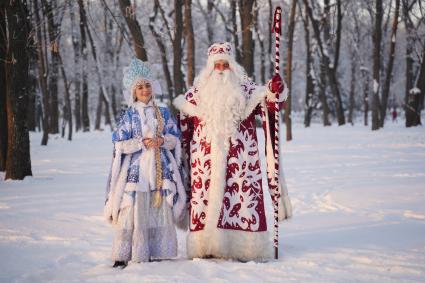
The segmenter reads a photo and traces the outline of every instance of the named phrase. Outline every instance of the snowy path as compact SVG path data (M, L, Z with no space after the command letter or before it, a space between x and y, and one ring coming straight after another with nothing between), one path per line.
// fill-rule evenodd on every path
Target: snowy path
M245 263L217 260L185 260L185 234L179 231L179 258L175 260L143 264L131 264L123 271L112 270L109 257L113 232L101 216L104 197L104 187L110 163L111 147L109 133L76 134L74 141L70 143L59 138L51 139L47 148L39 146L41 135L32 134L32 156L34 177L20 182L0 182L0 282L7 282L202 282L425 282L425 128L406 129L399 125L388 125L384 130L374 133L360 125L325 128L315 124L310 130L296 124L294 130L295 141L284 145L285 173L294 208L294 219L280 226L281 255L279 260L266 263Z

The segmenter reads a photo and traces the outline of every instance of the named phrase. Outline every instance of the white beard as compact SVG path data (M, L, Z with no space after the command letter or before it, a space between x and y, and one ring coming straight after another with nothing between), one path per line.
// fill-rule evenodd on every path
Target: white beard
M201 110L201 115L204 125L205 134L208 142L224 142L225 148L228 148L228 139L233 138L239 127L246 105L246 99L244 95L238 79L229 69L223 72L213 71L210 76L199 89L199 106Z

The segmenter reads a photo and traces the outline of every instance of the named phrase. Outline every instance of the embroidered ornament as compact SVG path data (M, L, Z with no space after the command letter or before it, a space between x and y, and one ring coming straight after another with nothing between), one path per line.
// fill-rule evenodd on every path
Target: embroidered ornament
M134 57L131 61L129 66L124 68L123 84L124 88L130 91L131 91L134 86L137 82L141 80L148 81L153 81L154 79L151 68L150 64L147 62L145 62Z

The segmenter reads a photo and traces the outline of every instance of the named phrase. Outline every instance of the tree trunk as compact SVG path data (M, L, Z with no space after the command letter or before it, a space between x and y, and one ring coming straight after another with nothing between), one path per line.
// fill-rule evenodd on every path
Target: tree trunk
M164 76L166 81L168 93L168 98L170 102L172 101L173 97L173 84L170 71L168 65L167 50L161 34L156 31L155 26L155 19L160 8L160 5L159 0L155 0L154 13L150 16L149 21L149 27L153 35L158 46L160 52L163 70Z
M420 69L417 80L417 88L419 88L420 92L418 95L419 97L419 102L417 106L417 111L419 119L419 124L421 124L421 112L424 106L425 88L425 45L423 46L422 55L422 60Z
M205 21L206 21L207 29L207 36L209 45L212 45L214 42L214 19L212 15L212 10L214 6L214 0L207 0L207 15Z
M111 128L111 132L114 129L115 125L115 121L111 121L110 117L110 113L112 113L111 105L109 102L109 100L105 85L101 67L100 64L98 56L97 57L96 47L94 43L93 38L89 29L87 25L86 28L87 33L89 41L89 42L91 46L92 55L95 63L95 68L99 85L100 89L101 88L99 101L100 105L100 116L102 112L102 99L105 104L106 108L105 110L109 112L106 116L109 117L106 121L107 124L109 122ZM96 129L100 129L100 126L99 128Z
M288 97L285 103L285 112L286 134L286 140L291 142L292 138L292 121L291 117L292 85L292 59L293 43L295 26L296 6L297 0L292 0L290 14L289 18L288 35L287 51L286 80L287 86L289 90Z
M73 79L74 87L74 93L75 99L74 104L75 128L77 132L82 128L81 105L81 79L82 77L80 63L80 42L76 28L75 29L76 24L74 10L74 5L70 0L69 4L71 25L72 41L73 48L74 54L74 67L73 65L74 71Z
M380 112L380 127L384 127L385 119L387 110L390 87L393 67L395 55L396 39L398 24L399 10L400 4L400 0L396 0L394 16L391 35L389 55L388 64L384 85L382 91L382 102Z
M31 131L35 131L36 129L36 118L37 88L37 84L38 86L37 78L34 73L35 73L35 68L36 62L31 58L36 58L36 54L33 54L29 56L31 56L30 63L30 70L28 79L29 85L28 83L29 90L28 88L28 93L29 99L28 97L27 118L27 122L28 130ZM32 51L29 47L28 52Z
M58 88L59 66L59 60L57 50L59 47L59 34L58 29L60 25L55 22L54 16L51 5L46 0L42 0L44 15L47 24L49 41L49 46L51 57L50 67L49 72L49 83L48 83L50 98L49 108L50 114L50 133L56 134L59 133L59 117L58 94Z
M65 94L64 115L64 119L63 119L68 125L68 135L67 139L70 141L72 140L73 126L72 113L70 96L69 85L64 66L62 58L60 53L58 50L58 56L60 61L61 71L62 77L64 82Z
M419 97L419 103L417 111L418 112L419 120L419 124L421 124L421 112L424 107L425 87L425 44L422 49L422 58L421 67L418 76L416 84L416 87L419 88L420 92Z
M267 30L268 32L268 47L269 75L271 78L274 74L274 60L275 58L273 54L272 53L273 42L272 38L272 34L271 30ZM268 21L268 27L271 28L273 24L274 18L273 7L272 0L269 0L268 3L269 8L268 10L269 14Z
M134 6L131 5L130 0L119 0L119 5L121 12L125 19L128 27L132 36L135 53L137 58L143 61L147 61L148 59L146 50L144 46L144 40L140 26L135 16Z
M5 171L6 167L7 147L8 134L7 131L7 120L6 97L6 67L5 60L0 60L0 171ZM1 2L0 5L0 31L6 31L6 3ZM6 58L7 44L6 45L7 39L5 32L0 32L0 58Z
M376 0L375 5L375 25L373 35L373 41L374 45L373 50L373 86L372 109L372 130L378 130L380 125L380 119L379 115L380 103L379 95L380 85L380 75L381 51L382 23L382 0Z
M301 17L302 15L304 29L305 39L306 53L305 51L306 59L306 66L305 64L306 72L305 74L306 80L305 105L304 110L304 123L305 127L310 127L312 117L313 107L314 84L313 81L313 72L312 63L313 65L312 57L310 39L310 34L309 19L306 12L304 16L299 6Z
M232 22L233 38L235 50L235 54L236 62L239 62L237 63L242 64L242 57L239 44L239 40L237 30L237 19L236 15L237 5L237 0L231 0L231 16Z
M39 12L38 0L34 0L33 5L34 3L34 12L36 24L37 48L38 52L37 53L39 63L38 64L39 68L38 69L40 84L41 91L43 99L43 114L42 118L43 130L43 134L42 138L41 145L47 145L49 136L50 129L49 116L49 101L50 101L48 88L47 87L47 81L46 79L47 75L47 71L45 59L45 52L43 48L43 40L41 27L42 23L40 19Z
M335 52L334 63L333 62L334 69L333 67L335 74L337 71L338 63L339 63L341 39L342 35L341 33L342 27L342 20L343 14L341 10L341 0L336 0L337 10L337 22L336 35Z
M81 40L80 51L82 55L81 65L82 83L82 117L83 131L85 132L90 131L90 121L88 107L88 85L87 62L87 44L86 35L87 19L83 0L78 0L80 19L80 26L79 24L80 30Z
M363 87L363 95L364 121L364 125L367 126L368 126L368 122L369 102L369 72L366 67L362 66L361 68L362 80L364 82Z
M265 70L266 72L265 59L265 48L264 39L261 32L258 27L259 13L258 1L256 0L254 3L254 23L256 36L260 47L260 80L263 85L266 83Z
M329 108L327 100L326 89L327 82L326 81L327 76L326 75L326 69L324 66L323 59L321 56L320 61L320 79L319 94L319 98L321 102L323 113L323 118L322 116L324 126L331 126L331 123L329 119Z
M309 17L311 21L315 36L316 40L321 56L321 62L322 68L321 72L325 71L332 94L335 101L335 105L338 123L339 126L345 124L345 118L338 82L334 68L332 64L329 56L329 52L327 46L326 47L327 42L323 43L321 37L320 24L316 18L314 17L313 12L307 0L303 0L305 6Z
M173 53L173 66L174 88L174 95L176 96L183 93L185 88L184 85L184 81L181 69L183 50L182 51L183 19L182 12L183 0L174 0L174 28Z
M351 70L350 87L349 102L348 123L350 123L354 126L353 117L354 107L355 102L356 84L356 75L357 63L355 53L353 49L350 49L351 59Z
M117 95L118 93L120 98L121 96L122 90L121 85L116 82L120 81L116 78L119 74L118 69L119 71L120 65L119 67L120 59L120 52L123 45L124 38L123 34L119 31L117 29L117 35L116 35L118 38L117 42L117 46L114 48L112 61L113 63L114 68L112 74L111 88L112 104L114 119L113 119L117 124L119 117L118 113L121 108L121 100L117 101Z
M254 73L254 49L255 45L252 37L252 33L251 26L253 23L253 16L252 12L254 0L243 0L245 1L240 0L239 3L240 11L240 15L242 34L242 65L247 73L248 77L252 77Z
M405 107L406 127L411 127L420 125L420 118L417 111L419 104L419 95L414 88L415 83L414 68L414 61L413 56L415 48L414 43L414 39L415 33L414 24L410 18L409 14L411 10L411 5L409 8L409 1L403 0L403 11L404 21L406 29L406 57L405 90Z
M184 4L185 10L185 19L184 17L185 24L184 22L185 28L185 33L187 37L187 60L188 64L187 79L187 84L190 88L193 84L194 79L195 75L195 42L193 30L192 19L192 0L185 0Z
M37 124L36 120L37 112L37 100L38 93L37 89L38 85L38 82L36 74L37 62L37 50L34 36L30 36L28 40L27 49L28 54L29 58L29 68L30 70L28 76L28 96L27 119L27 126L29 131L35 131ZM35 20L31 17L29 17L28 20L29 29L33 31L35 30L34 24ZM5 56L0 55L0 58L5 58ZM32 7L28 7L28 11L30 11ZM2 29L0 26L0 30L6 30ZM6 39L3 41L6 42Z
M26 118L28 99L28 82L29 60L27 50L27 45L29 34L28 13L27 6L21 1L15 0L6 5L8 48L6 60L7 62L6 79L7 89L6 94L7 116L8 138L6 166L6 172L5 179L21 180L28 176L32 175L30 155L30 147L29 134L26 122Z
M99 91L97 103L96 117L95 122L95 130L101 130L101 122L102 112L103 102L102 98L103 94L102 95L102 90L103 89L99 88Z

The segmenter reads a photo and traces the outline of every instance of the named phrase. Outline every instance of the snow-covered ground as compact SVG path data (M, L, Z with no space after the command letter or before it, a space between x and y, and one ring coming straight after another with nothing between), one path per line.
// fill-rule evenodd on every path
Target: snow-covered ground
M34 177L19 181L0 181L0 282L9 282L245 282L425 282L425 128L406 129L400 124L387 124L385 129L375 132L361 125L323 128L319 124L305 130L302 125L294 125L294 141L284 144L285 173L294 208L294 218L280 226L280 260L264 263L198 259L188 261L185 257L185 232L179 231L179 257L175 260L130 265L124 270L111 269L110 253L113 230L102 218L104 189L111 158L110 132L99 132L86 134L78 133L72 142L53 137L46 148L39 146L41 134L31 134L31 150ZM271 204L267 202L268 209L271 215Z

